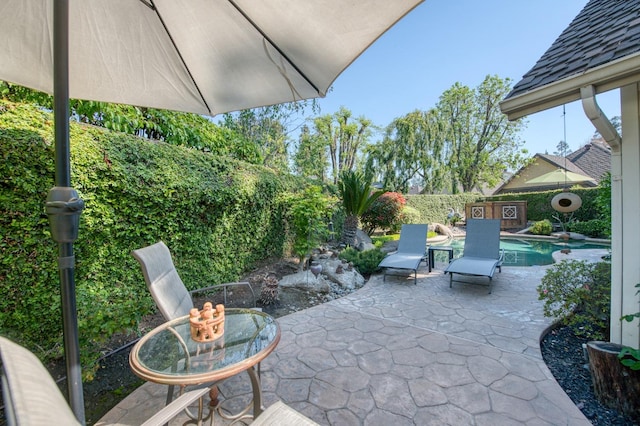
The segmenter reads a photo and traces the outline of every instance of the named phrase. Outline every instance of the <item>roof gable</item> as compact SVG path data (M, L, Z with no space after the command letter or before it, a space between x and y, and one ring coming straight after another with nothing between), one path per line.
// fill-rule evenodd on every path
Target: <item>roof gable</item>
M553 155L547 154L541 154L539 153L534 156L534 158L540 158L552 164L557 167L562 169L566 169L567 171L584 175L588 175L585 171L568 159L568 155L566 158L562 156Z
M531 70L524 75L521 81L516 84L506 99L513 97L568 77L636 53L640 52L640 0L591 0L538 61Z

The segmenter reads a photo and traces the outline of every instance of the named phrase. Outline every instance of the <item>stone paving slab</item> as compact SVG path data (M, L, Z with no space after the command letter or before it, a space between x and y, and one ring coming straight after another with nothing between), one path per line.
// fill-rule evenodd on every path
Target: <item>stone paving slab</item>
M262 384L265 406L281 400L322 425L538 425L590 425L588 421L555 381L542 359L539 346L540 335L551 323L542 314L542 302L538 301L535 289L544 273L545 267L504 267L502 273L496 273L491 295L485 285L455 283L449 289L449 278L439 270L419 272L417 286L411 278L373 276L363 288L343 298L279 318L282 334L278 347L262 364ZM104 417L100 424L134 425L127 413L152 410L150 388L157 389L155 398L162 407L166 387L146 383ZM239 407L251 397L247 374L225 381L219 388L229 407ZM181 424L186 419L177 417L171 424Z

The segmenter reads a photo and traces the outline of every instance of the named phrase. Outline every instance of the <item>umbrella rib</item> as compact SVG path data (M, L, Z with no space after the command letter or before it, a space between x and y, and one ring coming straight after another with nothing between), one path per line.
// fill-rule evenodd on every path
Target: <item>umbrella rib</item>
M322 95L321 91L318 88L307 76L306 74L299 69L296 65L266 34L237 4L234 0L228 0L231 5L253 26L255 30L259 32L262 36L273 48L277 50L279 54L283 57L314 90L320 95Z
M207 102L203 94L193 76L182 55L162 17L154 3L154 0L138 0L142 3L146 5L152 9L156 14L167 34L178 56L197 91L202 101L210 114L214 114Z

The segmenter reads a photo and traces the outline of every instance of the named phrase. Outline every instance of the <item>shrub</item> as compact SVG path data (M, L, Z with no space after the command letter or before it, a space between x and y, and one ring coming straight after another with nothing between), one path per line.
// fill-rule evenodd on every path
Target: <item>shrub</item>
M322 189L318 186L309 186L299 193L295 194L285 194L283 197L289 207L287 217L289 226L293 232L294 239L293 244L293 249L299 260L299 264L301 269L312 249L317 247L329 237L329 231L327 226L332 207L335 202L333 198L322 193Z
M610 311L610 262L589 263L585 261L563 261L554 265L548 269L537 289L540 300L544 300L543 312L545 316L558 319L564 324L571 327L576 335L587 337L593 340L608 340Z
M610 234L610 223L605 220L599 219L594 219L589 221L577 222L572 222L569 227L570 231L582 234L590 237L597 238L607 238Z
M447 217L447 221L446 223L451 226L456 226L457 223L462 221L463 220L462 216L459 212L455 211L454 212L448 215Z
M406 203L406 201L402 194L395 192L386 192L376 199L360 218L364 229L370 236L375 229L388 230L393 232L398 230L402 222L402 211Z
M600 189L594 201L596 208L601 218L604 222L605 231L605 235L609 237L611 236L611 176L610 172L607 172L600 181Z
M386 255L385 253L378 248L364 251L359 251L353 248L349 247L340 253L339 258L348 262L353 263L354 267L363 275L369 275L373 273L378 269L378 265Z
M630 368L635 371L640 370L640 349L636 349L631 347L625 346L622 350L618 356L622 364ZM636 312L636 313L625 315L620 319L632 323L636 318L640 318L640 312ZM635 294L640 294L640 282L634 286L639 289Z
M401 212L401 223L406 224L417 224L421 223L421 217L420 212L416 209L412 207L405 205Z
M536 222L531 226L530 231L532 234L539 235L550 235L553 229L552 224L548 219L544 219L544 220Z

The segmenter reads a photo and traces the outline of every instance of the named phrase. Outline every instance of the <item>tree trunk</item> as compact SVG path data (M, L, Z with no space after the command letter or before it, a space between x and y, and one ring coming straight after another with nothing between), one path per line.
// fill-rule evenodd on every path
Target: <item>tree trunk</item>
M357 215L348 215L345 219L342 233L341 242L350 247L354 247L355 243L355 239L358 227L359 220Z
M620 363L618 355L624 346L618 344L598 341L587 342L587 349L595 397L604 405L617 410L625 415L640 420L640 371L634 371Z

